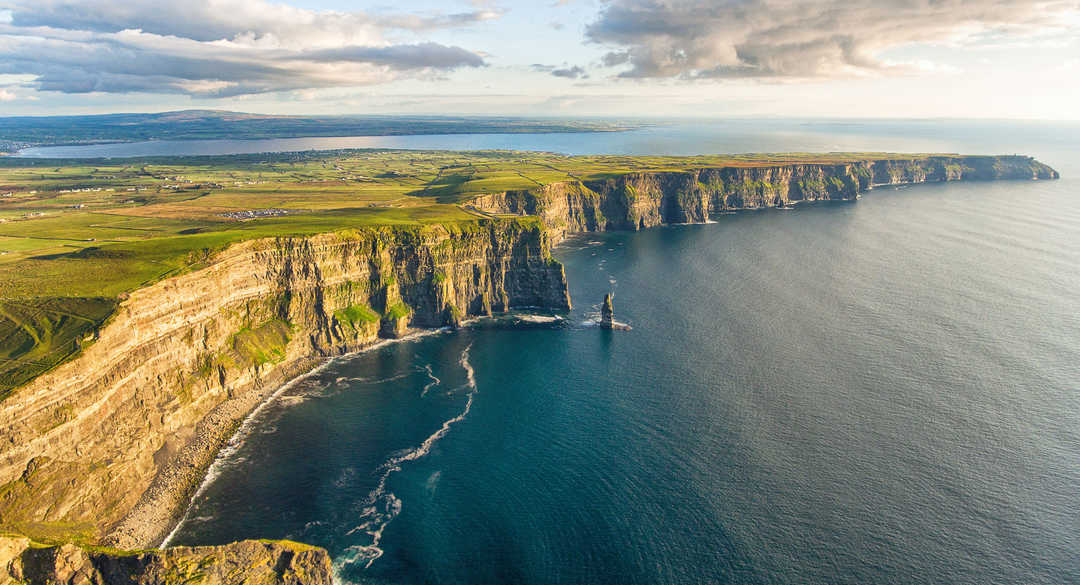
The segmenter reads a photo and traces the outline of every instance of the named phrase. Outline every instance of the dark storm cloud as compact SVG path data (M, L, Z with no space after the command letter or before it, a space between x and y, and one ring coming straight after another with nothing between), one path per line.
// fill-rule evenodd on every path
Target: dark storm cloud
M827 77L902 70L908 67L879 57L882 51L916 43L951 43L968 41L979 36L1023 35L1054 26L1056 17L1080 9L1077 0L744 0L612 0L587 28L587 39L612 48L601 60L605 66L630 65L620 76L645 78L672 77L706 78L719 77Z

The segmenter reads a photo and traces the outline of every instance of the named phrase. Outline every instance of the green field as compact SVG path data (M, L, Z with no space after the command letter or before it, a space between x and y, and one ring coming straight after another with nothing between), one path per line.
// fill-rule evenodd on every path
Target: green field
M406 226L471 223L488 216L469 210L467 203L480 194L541 187L554 182L605 178L636 171L677 171L691 168L756 166L810 162L831 163L886 157L880 153L743 155L684 157L565 156L547 153L354 150L342 151L161 159L73 160L0 158L0 396L78 352L115 307L118 296L204 263L214 252L239 241L265 237L313 234L388 225Z

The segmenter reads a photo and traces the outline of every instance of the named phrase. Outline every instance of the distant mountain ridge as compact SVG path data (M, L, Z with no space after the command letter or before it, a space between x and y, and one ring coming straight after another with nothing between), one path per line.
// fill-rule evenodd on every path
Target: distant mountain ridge
M199 110L195 109L154 113L127 113L92 115L0 117L0 151L13 151L30 146L155 140L242 139L285 138L330 136L370 136L436 134L508 133L547 133L613 131L629 129L631 125L611 122L499 117L358 115L301 116L257 114L219 110Z
M140 122L155 123L197 121L218 120L226 122L257 119L276 119L293 118L297 116L246 113L223 110L191 109L189 110L180 110L155 113L136 113L130 114L124 113L108 115L102 115L129 119L133 122ZM93 118L99 116L76 116L83 118Z

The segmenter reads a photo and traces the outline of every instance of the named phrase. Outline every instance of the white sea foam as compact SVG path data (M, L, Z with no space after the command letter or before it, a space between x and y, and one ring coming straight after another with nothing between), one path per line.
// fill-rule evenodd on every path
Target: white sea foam
M375 379L367 377L340 377L336 379L335 384L339 387L346 387L351 383L357 383L377 385L402 379L411 375L411 372L404 373L388 377Z
M188 506L180 520L173 529L160 544L158 548L166 548L179 531L185 524L192 512L195 503L218 477L231 460L235 460L236 454L245 441L257 427L256 423L260 416L271 403L302 380L307 378L324 369L330 364L332 360L328 360L303 376L295 379L283 385L262 402L245 418L236 431L219 452L217 456L208 469L206 475L189 502Z
M564 320L559 316L540 315L528 314L514 315L518 320L529 323L543 324L550 323L555 323Z
M421 330L397 339L382 340L355 352L328 359L318 366L281 386L250 412L217 455L190 501L179 521L161 542L159 548L167 547L186 523L193 510L195 503L216 480L227 466L239 461L235 456L246 440L253 433L260 416L270 404L279 400L286 392L300 384L308 383L314 375L322 371L336 361L345 359L395 343L413 340L423 337L448 332L450 328L445 327L433 330ZM290 399L286 405L295 403Z
M425 487L429 497L433 496L437 488L439 480L441 479L441 471L436 471L431 474L426 482Z
M426 364L425 369L426 373L430 380L430 382L425 385L420 395L421 397L425 396L432 387L436 386L441 384L441 380L433 374L432 368L431 364Z
M371 539L371 544L350 546L335 561L335 572L340 575L343 566L362 563L366 570L385 552L379 547L384 529L401 511L402 501L387 489L388 478L395 472L399 471L404 463L417 460L427 455L435 444L447 434L453 425L465 419L470 412L477 389L474 371L469 361L470 344L463 352L459 362L466 373L467 381L464 387L468 389L464 407L458 415L445 421L438 430L429 436L417 447L400 452L392 456L377 469L380 474L378 483L361 505L360 523L346 534L366 533Z
M307 401L308 397L303 395L284 395L277 398L278 403L283 406L294 406L302 403Z

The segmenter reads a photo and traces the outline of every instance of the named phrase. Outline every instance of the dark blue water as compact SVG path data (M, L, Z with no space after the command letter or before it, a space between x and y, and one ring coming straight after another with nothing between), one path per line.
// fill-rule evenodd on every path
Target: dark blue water
M951 137L965 151L1006 148L1038 155L1064 173L1061 181L939 185L875 190L858 202L717 217L717 223L580 237L560 248L576 306L563 324L526 328L483 328L401 342L336 362L287 389L256 416L214 470L172 543L220 543L242 538L292 538L328 547L343 583L657 584L1080 583L1080 322L1075 294L1080 288L1080 144L1067 129L1025 128L1004 134L990 126ZM603 332L588 323L605 291L615 290L616 319L632 324L632 331ZM883 143L903 128L861 129ZM904 138L925 146L938 142L913 130ZM826 136L858 141L842 129Z

